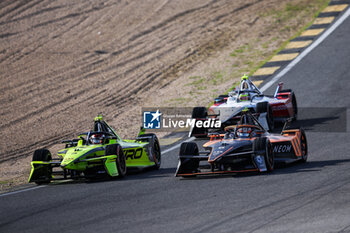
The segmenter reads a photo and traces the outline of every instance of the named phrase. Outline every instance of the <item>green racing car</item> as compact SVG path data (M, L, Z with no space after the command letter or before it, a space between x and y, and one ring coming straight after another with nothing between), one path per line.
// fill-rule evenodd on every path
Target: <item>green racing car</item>
M57 152L58 159L53 159L49 149L39 149L34 151L33 158L31 165L31 172L28 181L38 184L46 184L53 180L87 178L93 178L102 176L117 177L125 177L127 169L138 168L136 169L149 168L159 169L161 162L161 152L158 137L154 134L145 134L142 128L135 140L124 140L119 137L113 128L106 123L101 115L94 119L94 125L92 130L88 132L79 134L78 139L68 140L63 141L65 148ZM59 171L54 171L55 168L59 168Z

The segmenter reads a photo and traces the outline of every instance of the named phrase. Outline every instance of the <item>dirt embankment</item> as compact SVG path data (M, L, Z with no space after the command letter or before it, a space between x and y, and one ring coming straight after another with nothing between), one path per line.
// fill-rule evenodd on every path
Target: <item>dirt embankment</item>
M15 1L7 0L0 2L0 91L1 95L0 110L0 154L1 180L8 180L28 173L30 156L36 148L54 145L62 139L74 137L77 132L84 131L90 127L93 117L102 112L110 123L119 130L121 136L133 137L139 128L141 106L184 106L207 105L210 98L226 90L242 74L264 59L285 40L310 20L314 11L322 1L300 0L234 0L219 1L213 0L173 1L166 0L122 1L77 1L21 0ZM287 9L290 3L303 8ZM290 10L294 15L290 18Z

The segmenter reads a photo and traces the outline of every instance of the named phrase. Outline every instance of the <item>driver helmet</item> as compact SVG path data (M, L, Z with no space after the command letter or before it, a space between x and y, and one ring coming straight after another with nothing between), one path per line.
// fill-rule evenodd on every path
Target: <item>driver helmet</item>
M103 142L105 137L104 134L92 134L90 138L91 143L94 144L102 144Z
M243 93L239 95L239 100L242 101L248 101L249 99L249 94L247 93Z
M247 81L243 81L241 85L241 90L246 90L250 89L248 84Z
M248 138L250 135L252 131L251 128L239 128L237 131L237 133L238 137L243 138Z

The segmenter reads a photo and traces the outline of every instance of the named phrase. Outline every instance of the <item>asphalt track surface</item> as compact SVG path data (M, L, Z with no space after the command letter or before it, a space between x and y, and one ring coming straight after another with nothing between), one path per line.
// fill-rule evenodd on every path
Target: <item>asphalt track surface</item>
M299 120L306 125L309 148L309 161L305 164L293 164L277 169L272 174L249 174L221 177L210 177L191 179L174 178L174 174L177 163L178 148L163 155L163 162L160 171L150 171L131 175L122 180L98 182L69 182L12 194L0 196L0 232L177 232L350 232L350 181L349 124L345 124L343 132L333 132L330 126L328 130L317 130L330 121L327 117L319 117L315 114ZM350 17L330 35L330 36L280 79L288 87L294 89L300 107L315 107L324 108L327 112L329 107L350 107L350 68L349 59ZM274 86L266 91L273 94ZM349 122L349 110L345 121Z

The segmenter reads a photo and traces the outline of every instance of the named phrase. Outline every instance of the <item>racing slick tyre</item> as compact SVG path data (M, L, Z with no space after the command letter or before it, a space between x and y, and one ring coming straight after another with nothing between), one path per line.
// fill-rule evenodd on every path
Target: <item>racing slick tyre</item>
M301 128L300 131L300 140L302 156L301 161L302 162L304 163L307 162L308 154L307 141L304 129Z
M298 110L296 97L294 92L290 89L285 89L278 92L281 93L290 92L292 97L291 96L292 100L293 112L293 116L291 116L294 122L295 120L296 122L297 118Z
M194 107L192 113L192 118L197 120L198 119L206 119L207 117L208 116L206 107ZM197 138L206 137L207 135L207 129L203 128L197 128L196 125L195 125L192 130L192 135Z
M50 166L43 166L37 171L36 175L39 179L34 182L39 185L44 184L49 184L52 177L52 167ZM49 150L44 148L45 149L41 149L35 150L33 156L32 161L40 161L47 162L52 160L52 158L51 154Z
M219 98L228 98L230 96L226 94L227 95L219 95L218 99Z
M179 155L180 156L180 160L179 165L177 170L177 174L187 174L191 173L198 172L199 164L200 161L197 159L181 158L181 156L191 155L192 156L198 156L199 154L199 150L197 144L193 142L185 142L181 144ZM187 177L191 177L196 176L194 175L192 176L184 176Z
M256 108L256 112L259 113L267 113L266 118L270 133L274 128L274 122L272 109L269 103L267 102L259 102L261 103L257 103Z
M118 175L117 177L121 178L125 176L127 171L125 155L124 154L122 148L119 144L110 144L112 145L107 145L105 152L105 155L117 155L116 162L116 166L118 171Z
M143 134L139 136L142 137L151 137L149 138L140 140L143 141L149 142L149 143L151 147L151 153L153 157L155 163L156 164L152 167L157 170L160 168L161 164L161 153L159 141L156 135L152 133L148 133L150 134Z
M294 92L292 92L292 102L294 115L293 116L293 121L296 121L297 119L298 110L296 98Z
M194 107L192 113L192 118L202 118L202 119L207 117L207 111L206 107Z
M262 138L258 138L254 141L253 148L254 151L264 151L264 158L267 170L269 172L273 171L274 167L274 155L272 145L270 141L265 137L260 137Z

